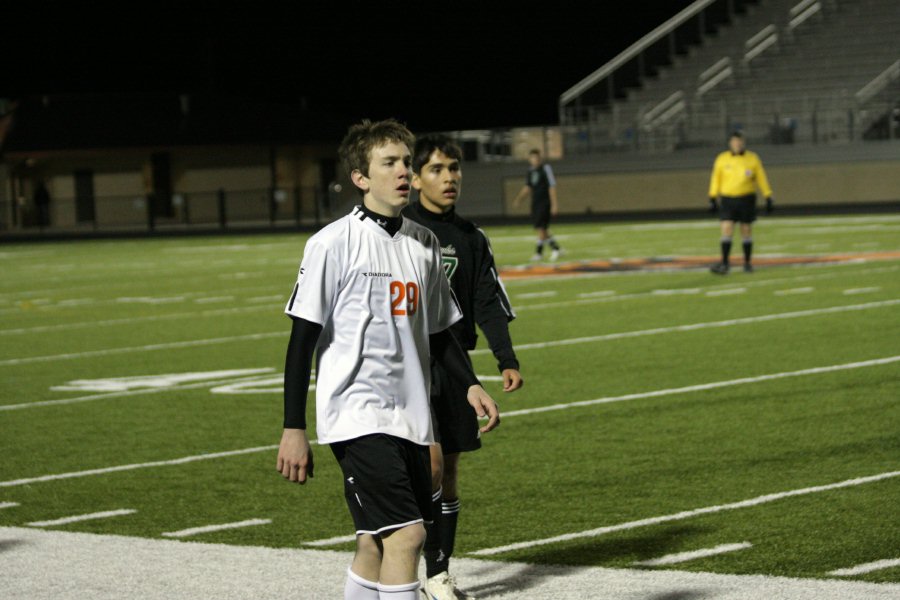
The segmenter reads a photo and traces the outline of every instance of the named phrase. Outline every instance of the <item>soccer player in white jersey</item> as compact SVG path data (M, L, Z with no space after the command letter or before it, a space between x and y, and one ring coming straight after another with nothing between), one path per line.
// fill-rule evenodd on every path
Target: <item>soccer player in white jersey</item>
M412 133L400 123L391 119L374 123L365 121L350 128L338 152L364 202L314 235L307 241L294 290L284 311L294 320L285 363L285 418L276 467L287 480L303 484L313 473L313 457L306 431L306 401L313 356L316 352L316 432L319 444L329 444L343 472L346 499L357 533L357 550L347 575L344 600L414 600L419 591L418 564L425 537L424 523L431 520L431 483L429 447L434 442L429 401L431 357L467 386L467 403L478 416L489 418L480 431L488 432L500 424L496 404L480 385L463 351L448 329L461 315L442 269L439 243L431 231L399 216L410 194Z

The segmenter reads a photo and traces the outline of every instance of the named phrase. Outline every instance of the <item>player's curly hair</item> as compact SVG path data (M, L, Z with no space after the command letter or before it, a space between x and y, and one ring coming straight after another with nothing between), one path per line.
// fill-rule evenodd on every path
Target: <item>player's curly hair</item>
M392 118L374 122L366 119L350 127L339 147L338 154L343 165L348 175L357 170L368 177L368 170L372 150L384 144L394 142L406 144L411 149L415 142L415 137L405 125Z
M448 136L444 134L429 134L424 136L417 138L414 149L412 153L412 166L413 172L419 174L423 166L428 163L432 153L438 150L449 158L461 161L463 156L461 148Z

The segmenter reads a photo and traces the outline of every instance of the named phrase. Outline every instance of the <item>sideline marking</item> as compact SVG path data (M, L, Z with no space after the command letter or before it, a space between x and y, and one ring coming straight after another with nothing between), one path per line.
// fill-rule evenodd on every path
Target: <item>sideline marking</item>
M671 554L659 558L642 561L638 561L632 564L643 566L658 566L674 564L690 561L696 559L732 552L752 547L752 544L748 542L728 544L720 545L710 548Z
M839 569L829 572L830 575L843 576L852 576L895 567L900 566L900 558L894 559L886 559L858 565L849 568Z
M138 512L133 509L120 509L116 510L92 513L72 516L53 520L42 521L38 521L27 523L28 526L37 527L44 527L68 524L83 521L101 519L132 514Z
M486 556L560 542L600 536L607 533L632 529L690 518L696 516L756 506L785 498L810 494L866 484L900 476L900 470L871 476L856 478L835 483L792 490L764 495L741 501L684 511L672 514L642 519L580 532L566 534L542 539L516 543L474 551L468 554L478 556Z
M702 330L707 328L726 327L735 325L819 315L869 309L896 305L900 304L900 299L889 300L851 305L843 305L824 308L778 313L718 321L706 322L675 326L632 331L551 341L515 345L515 350L537 349L549 347L644 336L672 332ZM487 354L491 350L484 348L470 351L470 355Z
M180 538L205 533L254 526L271 524L272 519L251 519L243 521L190 528L172 532L165 532L161 533L162 536Z
M740 379L716 382L679 388L659 390L616 397L605 398L527 409L505 413L504 417L516 416L614 402L725 387L775 379L887 364L900 361L900 355L880 359L793 371ZM4 481L0 481L0 487L10 487L40 482L49 481L161 466L168 466L218 458L275 450L280 446L276 444L251 448L190 456L174 459L124 465L58 474ZM317 443L314 439L310 443Z

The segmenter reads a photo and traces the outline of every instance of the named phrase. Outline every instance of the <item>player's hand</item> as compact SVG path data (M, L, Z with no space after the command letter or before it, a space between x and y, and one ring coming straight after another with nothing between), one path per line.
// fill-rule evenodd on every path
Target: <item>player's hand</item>
M773 198L771 197L767 197L766 200L766 212L767 214L771 214L773 212L774 208Z
M709 198L709 211L710 213L714 213L718 211L718 208L716 198Z
M312 451L305 430L285 428L283 434L279 448L276 468L284 478L303 485L308 477L312 479L314 467Z
M520 373L517 369L505 369L501 372L503 383L503 392L511 392L521 388L524 383L524 381Z
M480 428L481 433L486 433L496 428L500 423L500 417L498 408L495 402L480 385L473 385L468 388L467 395L467 401L473 408L478 416L483 418L488 417L488 423Z

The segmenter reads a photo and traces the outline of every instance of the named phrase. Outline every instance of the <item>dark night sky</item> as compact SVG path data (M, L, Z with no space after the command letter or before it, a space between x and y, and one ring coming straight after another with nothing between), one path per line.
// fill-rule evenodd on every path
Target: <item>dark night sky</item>
M291 104L305 101L308 107L334 112L350 119L396 117L417 131L483 128L556 123L557 99L561 93L687 5L691 0L640 0L613 2L427 2L297 2L142 3L127 2L60 8L60 4L28 3L29 9L19 9L4 26L5 72L0 83L0 97L26 93L167 91L245 95ZM113 18L109 24L98 19L101 15Z

